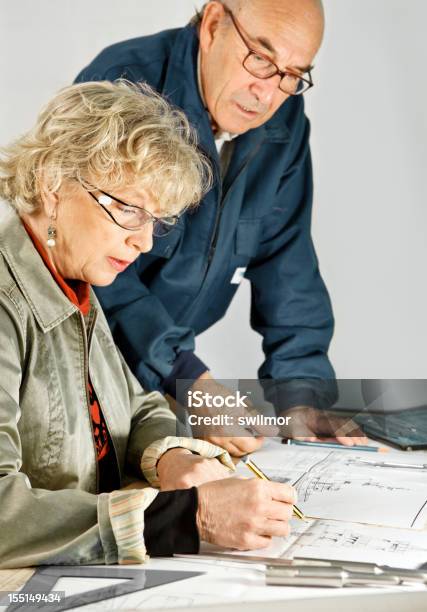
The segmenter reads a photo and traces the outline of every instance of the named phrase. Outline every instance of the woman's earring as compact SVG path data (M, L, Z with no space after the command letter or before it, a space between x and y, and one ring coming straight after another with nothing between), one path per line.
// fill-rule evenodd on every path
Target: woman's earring
M47 239L47 245L50 249L56 245L56 241L57 233L56 228L53 224L53 223L56 219L56 214L52 214L50 218L51 222L48 228L47 233L48 238Z

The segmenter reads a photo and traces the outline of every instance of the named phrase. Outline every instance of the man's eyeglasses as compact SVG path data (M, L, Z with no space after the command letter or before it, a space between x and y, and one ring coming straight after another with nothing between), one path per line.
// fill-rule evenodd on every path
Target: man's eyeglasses
M157 217L143 207L129 204L110 194L104 191L94 187L101 195L96 195L91 191L83 187L87 192L103 209L117 225L124 229L131 231L136 231L140 229L145 225L149 223L153 223L153 235L159 237L167 235L177 224L179 220L179 216L175 215L163 217Z
M292 70L281 71L278 66L262 53L252 49L248 41L242 31L242 27L238 25L238 23L231 10L224 6L224 11L229 15L236 30L249 52L246 56L242 63L243 67L252 75L260 79L269 79L279 74L280 78L279 89L289 95L299 95L304 93L314 85L312 80L310 70L307 71L307 79L300 74Z

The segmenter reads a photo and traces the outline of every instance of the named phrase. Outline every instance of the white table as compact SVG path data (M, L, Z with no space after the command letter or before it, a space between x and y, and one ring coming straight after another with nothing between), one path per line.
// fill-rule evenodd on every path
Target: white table
M132 594L79 608L80 611L86 610L95 611L148 609L161 610L176 608L190 609L194 612L201 610L221 611L232 610L249 612L263 610L270 612L281 610L296 612L310 612L315 611L336 612L371 612L427 612L427 589L410 587L399 587L391 589L330 589L283 587L266 586L264 580L264 567L260 565L250 565L229 561L181 559L151 559L145 566L132 566L136 569L176 570L205 572L200 576L168 584ZM54 590L65 591L67 596L106 585L116 582L108 579L74 579L62 578L58 582Z

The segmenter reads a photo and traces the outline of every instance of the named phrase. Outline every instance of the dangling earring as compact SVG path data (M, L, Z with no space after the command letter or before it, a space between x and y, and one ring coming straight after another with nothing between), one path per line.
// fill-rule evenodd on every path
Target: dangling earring
M53 224L53 223L56 219L56 213L52 213L51 218L50 216L51 222L48 228L47 233L48 238L47 239L47 245L50 249L56 245L56 241L57 233L56 228Z

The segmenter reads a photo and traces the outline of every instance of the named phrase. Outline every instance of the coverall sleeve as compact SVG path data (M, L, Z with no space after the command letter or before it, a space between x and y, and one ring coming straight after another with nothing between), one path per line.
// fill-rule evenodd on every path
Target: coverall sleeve
M267 399L273 402L278 411L299 405L311 405L317 407L324 407L334 402L336 394L335 374L327 356L328 347L333 333L334 322L330 298L320 274L317 259L311 236L311 218L313 191L312 168L309 144L309 123L300 104L299 116L293 123L298 126L297 133L293 135L289 161L283 174L270 213L262 219L262 237L256 256L251 262L245 275L251 282L251 327L262 335L265 359L258 372L263 384Z

